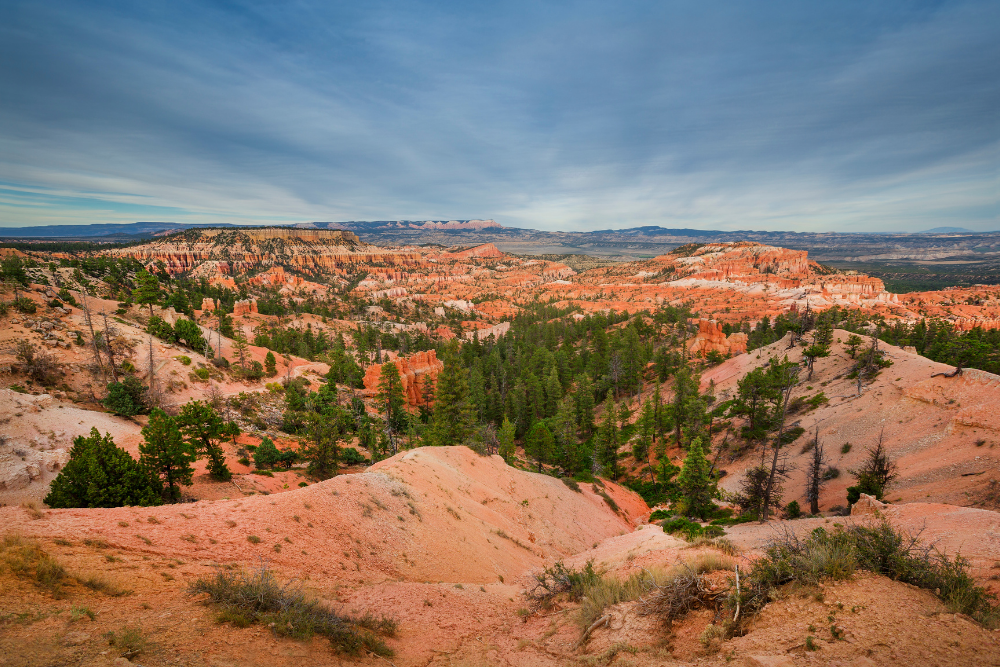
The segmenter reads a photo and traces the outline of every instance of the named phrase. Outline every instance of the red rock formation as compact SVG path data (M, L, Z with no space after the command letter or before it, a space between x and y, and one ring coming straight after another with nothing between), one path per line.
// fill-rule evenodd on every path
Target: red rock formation
M110 251L115 255L132 257L150 266L161 260L169 273L176 274L191 271L205 262L219 262L219 271L239 273L267 266L279 265L309 273L338 273L357 264L374 263L386 266L421 265L423 261L419 252L390 250L361 243L355 234L346 231L284 228L250 228L234 230L220 230L216 229L192 230L160 239L144 245Z
M430 350L425 352L419 352L407 357L399 357L387 363L392 363L396 365L401 377L403 388L403 392L409 407L414 407L423 404L422 391L426 381L436 382L438 375L444 367L443 362L437 359L435 350ZM380 380L382 365L374 364L367 368L365 373L363 395L370 397L376 396L378 392L378 384Z
M236 301L234 305L233 316L241 316L253 313L258 313L258 307L256 299L253 298L249 299Z
M493 243L486 243L457 253L453 253L452 256L465 259L472 258L501 258L505 256Z
M688 348L693 355L704 357L712 350L724 355L730 354L734 355L745 353L747 344L747 335L741 332L733 333L728 337L724 334L721 324L715 321L702 318L699 322L699 330L695 338L688 342Z
M209 298L203 298L201 306L201 310L205 312L213 312L215 309L215 303L213 299Z

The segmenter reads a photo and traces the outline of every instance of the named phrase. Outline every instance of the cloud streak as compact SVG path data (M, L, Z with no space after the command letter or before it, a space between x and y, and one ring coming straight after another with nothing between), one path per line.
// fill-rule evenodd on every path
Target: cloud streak
M46 3L8 3L0 17L0 226L171 219L183 222L279 222L307 220L494 217L504 224L556 229L587 229L641 225L853 231L947 225L996 230L1000 91L1000 9L988 2L888 6L882 3L838 3L827 7L777 3L629 3L624 9L601 3L503 3L484 8L436 3L299 3L281 6L262 3Z

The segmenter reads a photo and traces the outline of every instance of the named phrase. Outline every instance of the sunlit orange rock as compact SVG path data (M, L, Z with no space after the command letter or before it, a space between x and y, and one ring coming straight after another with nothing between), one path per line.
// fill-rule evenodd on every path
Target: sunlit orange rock
M443 368L443 362L437 359L435 350L430 350L416 353L408 357L398 357L388 362L395 364L399 371L404 395L408 406L414 407L424 404L423 391L427 382L435 383L439 374ZM364 386L363 395L373 397L377 395L383 364L373 364L367 368L364 378Z

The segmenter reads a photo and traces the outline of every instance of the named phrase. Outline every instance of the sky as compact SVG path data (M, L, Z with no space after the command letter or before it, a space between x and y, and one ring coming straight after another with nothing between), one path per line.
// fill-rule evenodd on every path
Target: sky
M1000 3L996 2L578 2L186 2L0 1L0 227L154 221L267 224L313 221L494 218L503 225L567 231L643 226L845 232L914 231L943 226L1000 231Z

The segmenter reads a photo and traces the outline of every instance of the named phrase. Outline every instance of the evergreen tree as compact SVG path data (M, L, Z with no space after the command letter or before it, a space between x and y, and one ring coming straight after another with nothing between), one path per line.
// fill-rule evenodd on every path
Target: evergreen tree
M633 444L633 456L637 464L646 463L651 448L655 430L654 406L650 397L643 405L642 412L636 424L637 428L637 433L635 441Z
M598 464L605 474L616 481L619 474L619 459L618 450L620 446L620 433L618 423L618 412L614 399L613 390L609 389L606 398L604 406L604 415L598 431L595 452Z
M454 347L447 355L444 361L444 368L439 375L436 388L434 410L431 427L431 440L434 445L445 446L464 444L471 435L474 423L474 407L470 401L467 369L462 366Z
M133 292L133 301L138 304L143 305L148 305L150 316L152 316L152 306L159 301L160 290L158 278L144 269L137 272L135 280L136 284L136 288Z
M675 441L678 446L683 446L684 439L694 437L704 424L705 418L705 405L703 397L699 394L700 376L696 373L692 373L687 366L683 366L674 373L674 398L671 405L671 416L675 431ZM687 438L681 439L685 433Z
M269 350L265 357L265 371L268 377L272 377L276 375L277 372L276 367L276 359L272 351Z
M113 413L120 416L129 417L148 412L149 408L147 401L147 387L136 377L127 375L119 382L109 383L107 387L108 393L101 403Z
M559 402L562 397L562 390L556 366L553 364L546 380L545 391L546 404L545 417L551 417L557 412Z
M387 362L381 366L376 399L378 408L384 415L387 426L397 432L403 432L406 426L405 399L402 387L402 382L398 367L392 362Z
M233 332L232 336L233 344L233 349L238 366L242 370L246 369L247 354L249 345L245 335L241 329Z
M139 444L140 461L149 471L163 481L167 498L170 502L177 502L180 498L179 485L192 485L193 469L191 464L196 454L184 440L176 420L158 408L151 413L148 425L141 430L145 442Z
M336 475L340 458L340 444L346 431L345 427L349 418L342 408L337 407L331 411L325 414L313 412L308 415L308 421L307 440L300 449L301 456L308 462L308 473L316 479L322 480L330 478Z
M259 469L264 469L273 467L281 460L281 453L270 438L265 436L254 452L253 457L255 467Z
M565 475L572 475L580 469L582 463L580 455L580 448L577 437L575 403L571 396L567 396L559 404L556 414L551 420L551 431L555 441L555 448L552 459L553 463L559 465Z
M577 422L580 430L584 435L588 435L593 431L594 425L594 410L595 406L594 397L594 386L589 376L584 372L577 383L576 398L577 404L576 408Z
M515 452L515 428L513 423L505 416L499 434L499 454L509 465L513 459Z
M709 472L709 466L702 449L700 438L694 438L689 446L687 455L678 479L678 485L681 498L680 502L681 510L685 515L705 520L709 517L714 507L712 500L716 494L716 484Z
M803 350L803 354L807 359L807 365L808 373L807 380L812 378L815 359L828 357L830 354L830 347L832 340L832 327L827 319L824 318L821 322L814 335L813 343Z
M225 461L225 454L219 442L227 433L226 423L211 406L200 401L191 401L183 406L181 413L176 419L185 441L192 451L209 457L209 470L211 477L217 481L230 481L232 474Z
M125 451L116 446L110 434L101 437L97 429L93 427L89 436L79 436L74 439L69 460L52 483L44 502L52 508L142 506L155 505L161 503L159 489L146 470Z
M537 421L534 425L525 443L525 454L536 461L538 466L538 471L541 472L543 463L548 462L552 454L554 447L554 439L550 431L544 421Z

